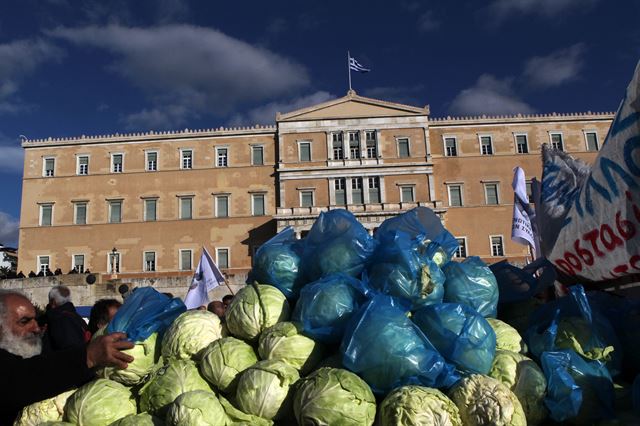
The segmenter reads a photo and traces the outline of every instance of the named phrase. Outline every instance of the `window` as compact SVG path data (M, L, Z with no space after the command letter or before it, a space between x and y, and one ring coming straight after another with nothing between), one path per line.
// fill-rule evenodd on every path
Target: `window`
M516 152L519 154L525 154L529 152L528 149L527 135L525 134L519 134L515 135L516 148Z
M156 253L152 251L147 251L149 252L144 252L144 271L149 272L157 271L156 270Z
M457 156L457 141L455 137L447 137L444 139L445 149L445 156Z
M87 222L87 203L85 202L76 202L78 203L74 203L74 219L75 217L74 223L77 225L85 225Z
M359 132L352 132L348 133L349 138L350 158L354 159L358 159L361 157L360 152L360 141Z
M184 169L192 169L193 167L193 151L191 150L181 150L181 168Z
M492 137L490 136L481 136L480 139L480 146L481 154L484 155L491 155L493 154L492 141Z
M123 171L123 154L112 154L111 158L112 162L112 172L115 173L122 173Z
M550 137L552 148L562 151L564 150L562 134L558 133L552 133L551 132Z
M43 176L48 177L53 177L55 173L54 168L55 170L55 159L50 157L48 158L44 158L43 171Z
M216 163L217 167L228 167L228 149L226 148L216 148Z
M365 133L367 158L377 158L377 131L366 131Z
M157 199L145 199L144 202L144 220L147 221L156 221L157 219Z
M526 181L526 191L529 203L533 203L534 202L533 200L532 185L532 181Z
M79 273L84 273L85 265L84 259L84 255L83 254L79 254L77 255L73 255L73 260L72 269L74 269Z
M597 134L596 132L585 132L586 144L587 150L590 151L598 151L599 147L598 141Z
M311 143L309 142L300 142L298 143L299 155L299 161L303 162L307 162L311 161Z
M485 201L487 205L499 205L498 188L498 183L487 183L484 185L485 193Z
M335 198L335 205L346 205L345 178L339 178L334 180Z
M263 194L252 194L252 215L255 216L261 216L265 215L265 195Z
M401 158L407 158L410 156L409 143L409 139L407 138L399 138L398 140L397 138L398 150L398 157Z
M490 237L491 241L491 250L492 256L497 257L499 257L504 256L503 237L501 236L492 236Z
M145 153L146 157L146 170L149 171L157 171L158 169L158 153L156 152L149 151Z
M38 256L38 263L37 268L39 272L46 273L48 269L49 271L50 260L49 256Z
M333 159L335 160L339 160L344 159L343 144L343 134L341 133L333 133L332 135L332 139Z
M467 256L467 252L466 237L458 237L456 239L458 243L458 247L454 253L453 257L456 258L466 258Z
M453 185L448 185L449 201L449 206L463 206L462 191L462 185L458 184Z
M191 197L181 197L179 198L180 210L180 219L186 220L191 219L192 219L192 202L193 198Z
M362 178L351 178L352 196L352 204L364 204L363 191L363 183Z
M400 201L403 202L415 202L414 190L414 186L402 186L400 187L401 191L401 197Z
M41 204L40 207L40 226L52 226L53 206L53 204Z
M107 255L108 261L108 265L107 267L108 273L112 274L119 273L120 271L121 258L120 253L116 252L117 253L114 253L110 251Z
M262 146L252 146L252 165L263 165L264 163L264 150Z
M80 175L88 175L89 169L89 156L78 156L77 159L77 174Z
M122 201L120 200L109 201L109 222L112 223L120 223L122 218L121 216L122 214Z
M372 203L381 203L380 190L380 182L379 177L370 177L366 180L368 180L369 202Z
M188 250L180 250L180 262L179 269L184 271L187 270L191 270L192 268L192 250L186 249Z
M216 259L218 267L222 269L228 269L230 264L229 259L229 249L225 248L218 248L220 249L216 249Z
M229 217L229 195L219 195L215 197L215 217Z
M305 190L307 191L300 191L300 206L303 207L312 207L314 204L314 195L313 191L309 190Z

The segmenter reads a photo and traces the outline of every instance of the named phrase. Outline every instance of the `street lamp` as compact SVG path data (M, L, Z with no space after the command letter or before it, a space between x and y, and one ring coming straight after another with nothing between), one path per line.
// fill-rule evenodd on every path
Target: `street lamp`
M116 270L116 265L117 249L114 247L111 252L110 256L111 264L111 274L115 274L119 271Z

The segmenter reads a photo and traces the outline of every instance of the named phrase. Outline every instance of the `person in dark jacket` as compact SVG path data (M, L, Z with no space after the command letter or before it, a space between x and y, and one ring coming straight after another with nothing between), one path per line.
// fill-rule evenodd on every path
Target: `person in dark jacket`
M68 287L61 285L52 288L49 293L49 307L46 313L46 330L44 338L45 351L57 351L67 349L73 347L82 347L86 345L90 339L91 335L88 330L88 326L81 316L77 313L75 307L71 301L71 293Z
M114 317L121 305L119 301L115 299L101 299L94 304L91 310L89 320L88 329L92 336L101 328L107 325Z
M53 397L63 392L82 385L93 378L95 368L110 366L125 369L134 358L120 351L134 347L133 343L127 342L125 333L114 333L94 339L87 346L74 347L56 352L42 353L41 330L36 320L36 310L27 297L18 292L10 290L0 290L0 375L2 382L0 389L0 425L11 425L19 412L24 406Z

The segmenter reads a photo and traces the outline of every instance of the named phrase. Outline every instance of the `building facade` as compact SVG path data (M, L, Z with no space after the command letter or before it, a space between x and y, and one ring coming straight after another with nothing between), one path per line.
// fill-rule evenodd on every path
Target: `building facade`
M613 113L556 114L496 117L432 118L428 107L420 108L362 97L351 91L345 97L277 116L275 126L134 134L22 141L25 151L18 268L26 272L45 268L94 272L133 277L154 277L191 274L205 246L226 274L241 279L250 268L254 251L274 234L290 225L302 239L320 212L336 208L348 208L372 234L382 221L420 205L433 209L461 245L457 256L479 255L489 263L504 258L523 263L529 254L526 248L510 241L513 194L511 183L515 165L523 168L528 179L541 176L541 145L546 142L588 162L593 162L612 122Z

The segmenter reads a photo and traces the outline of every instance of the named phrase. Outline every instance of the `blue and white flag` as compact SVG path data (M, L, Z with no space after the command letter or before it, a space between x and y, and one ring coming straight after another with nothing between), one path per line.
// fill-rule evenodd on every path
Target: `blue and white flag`
M204 246L200 260L195 272L188 292L185 298L185 304L188 309L194 309L204 305L206 306L209 302L208 292L220 285L225 283L224 277Z
M366 68L359 63L355 58L351 57L349 57L349 64L350 70L356 71L358 72L365 73L370 71L370 69Z
M537 244L536 240L534 212L530 205L526 188L525 174L522 168L516 167L514 170L514 176L512 185L514 192L514 202L512 228L512 232L511 239L516 242L523 245L530 245L533 253L536 253Z

